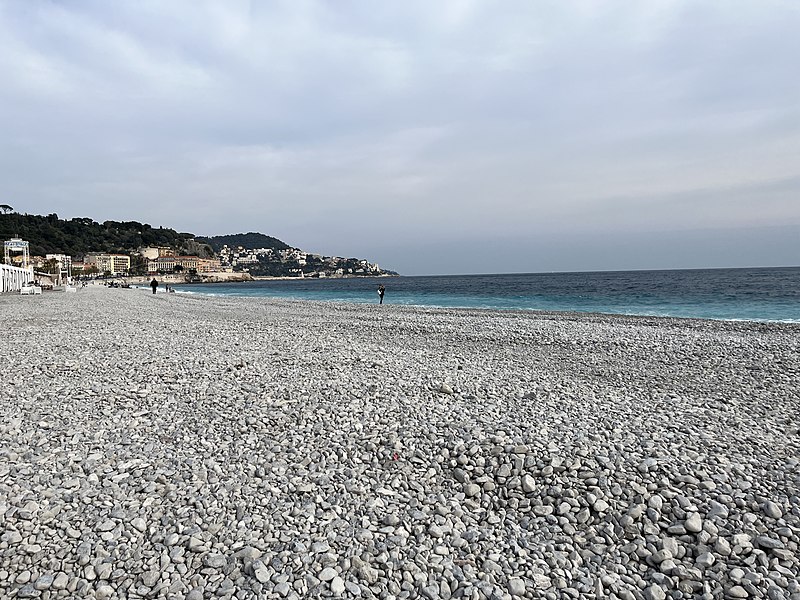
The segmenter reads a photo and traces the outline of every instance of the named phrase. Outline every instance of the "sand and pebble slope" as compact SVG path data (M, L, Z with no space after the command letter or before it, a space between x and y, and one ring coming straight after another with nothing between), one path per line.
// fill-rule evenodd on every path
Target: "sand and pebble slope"
M443 598L648 598L800 598L800 326L618 317L465 311L169 295L122 289L88 288L75 293L0 297L3 357L0 368L0 598Z

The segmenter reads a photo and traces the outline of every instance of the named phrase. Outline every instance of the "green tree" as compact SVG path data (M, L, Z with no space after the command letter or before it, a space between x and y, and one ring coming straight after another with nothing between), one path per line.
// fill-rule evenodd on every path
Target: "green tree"
M58 262L54 259L48 259L43 263L42 268L45 273L54 274L58 273L59 269Z
M137 254L131 255L131 266L130 271L132 275L146 275L148 267L148 260L144 257Z

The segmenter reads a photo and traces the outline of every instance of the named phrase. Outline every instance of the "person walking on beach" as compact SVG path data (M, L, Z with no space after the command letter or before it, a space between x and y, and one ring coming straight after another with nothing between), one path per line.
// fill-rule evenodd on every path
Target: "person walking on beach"
M150 285L152 289L152 293L155 294L158 286L159 285L156 279L154 277L150 283Z
M379 304L382 304L383 302L385 292L385 288L382 284L378 286L378 290L377 290L379 297Z

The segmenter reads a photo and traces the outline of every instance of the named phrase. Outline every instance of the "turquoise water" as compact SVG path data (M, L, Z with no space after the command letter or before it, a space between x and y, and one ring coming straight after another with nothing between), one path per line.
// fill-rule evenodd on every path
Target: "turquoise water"
M184 285L175 287L180 293L283 298L361 303L378 303L377 284L386 286L385 304L416 305L420 306L591 312L622 314L742 320L800 322L800 267L785 268L730 269L522 274L372 278L279 280L224 284Z

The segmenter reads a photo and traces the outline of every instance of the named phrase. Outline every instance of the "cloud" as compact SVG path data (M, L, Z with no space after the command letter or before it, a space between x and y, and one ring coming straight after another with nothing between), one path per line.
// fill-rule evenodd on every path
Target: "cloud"
M440 3L292 2L84 1L69 3L0 3L0 124L5 136L0 152L0 195L27 212L140 220L210 235L257 228L298 245L336 254L357 254L411 272L426 268L396 249L409 242L452 244L453 270L468 270L470 240L480 238L491 244L558 231L565 240L606 233L633 238L644 231L717 230L799 224L800 83L796 76L800 11L794 2L703 3L663 0L633 5L629 3L447 1Z

